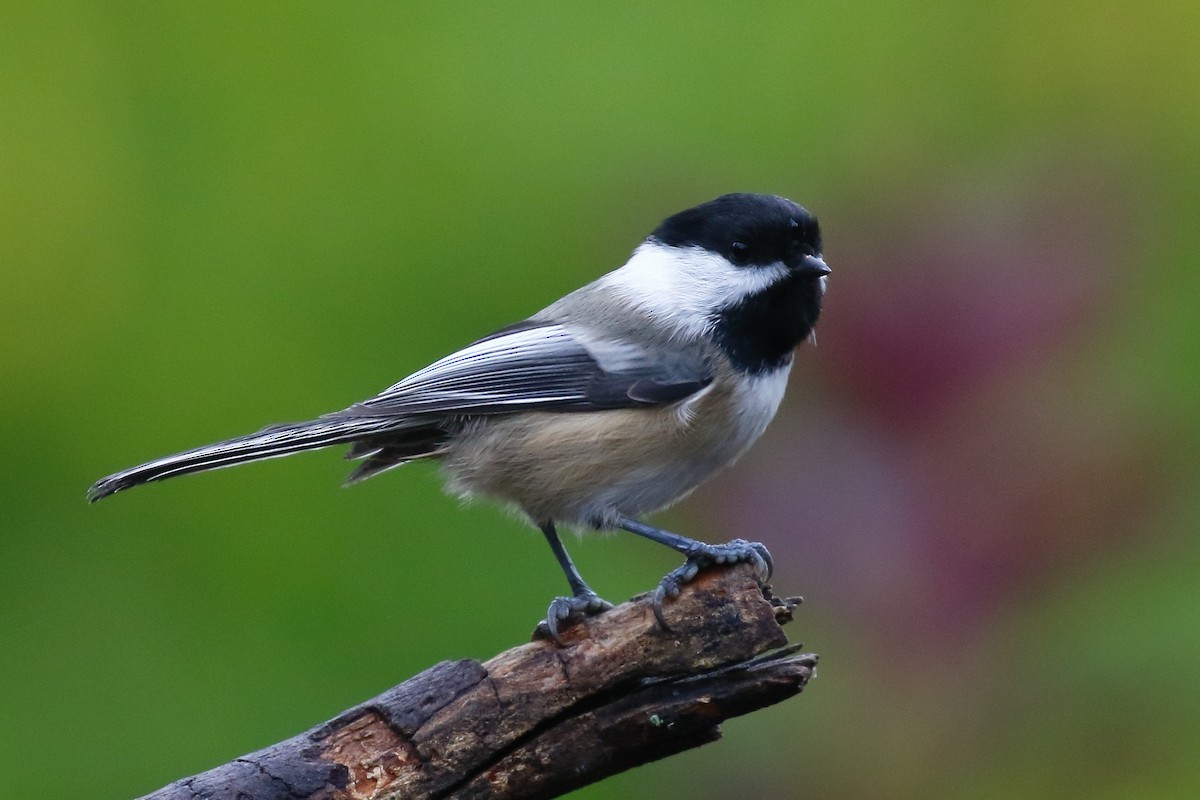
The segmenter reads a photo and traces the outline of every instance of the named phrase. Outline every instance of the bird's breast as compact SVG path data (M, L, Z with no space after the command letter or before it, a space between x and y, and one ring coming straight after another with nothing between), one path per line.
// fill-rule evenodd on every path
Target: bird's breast
M449 447L445 460L450 491L466 496L485 495L515 504L536 522L551 520L582 525L609 524L616 515L640 516L679 501L713 473L735 460L761 435L780 405L789 370L785 368L750 377L723 374L694 396L668 406L583 412L527 412L501 417L482 417L467 423Z

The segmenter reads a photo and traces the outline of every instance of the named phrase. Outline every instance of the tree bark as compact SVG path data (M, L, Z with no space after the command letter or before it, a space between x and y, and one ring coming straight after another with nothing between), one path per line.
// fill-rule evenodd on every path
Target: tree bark
M799 599L780 600L759 586L749 565L704 571L664 608L670 631L659 629L645 595L563 630L561 647L544 638L510 649L483 663L472 660L443 662L310 731L158 790L143 800L365 800L477 798L550 798L638 765L716 740L722 720L763 708L799 693L814 674L817 656L798 654L799 645L787 647L782 628Z

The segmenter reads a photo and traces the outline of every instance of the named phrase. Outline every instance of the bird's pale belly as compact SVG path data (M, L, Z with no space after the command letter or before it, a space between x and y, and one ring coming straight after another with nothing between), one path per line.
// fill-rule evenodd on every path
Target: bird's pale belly
M636 517L656 511L683 498L714 473L734 460L759 437L777 409L786 381L786 369L748 384L713 384L695 397L671 407L583 412L538 412L476 420L454 440L444 457L450 491L463 496L485 496L512 503L536 522L552 521L583 526L610 527L618 515Z

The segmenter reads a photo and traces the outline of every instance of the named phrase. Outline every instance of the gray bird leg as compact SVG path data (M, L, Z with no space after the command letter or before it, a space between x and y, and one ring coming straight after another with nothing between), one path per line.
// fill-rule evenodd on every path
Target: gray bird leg
M669 631L662 612L662 604L666 597L677 598L683 585L692 580L700 570L708 566L749 562L755 565L761 582L766 583L770 578L773 571L773 562L769 551L761 543L738 539L719 545L711 545L651 526L627 517L619 517L616 523L618 527L671 548L684 555L686 559L685 564L665 575L654 592L652 609L661 627Z
M557 643L562 644L558 631L559 623L564 621L574 613L581 613L587 615L595 615L612 608L612 604L599 597L586 583L578 571L566 550L552 522L546 522L539 525L567 579L572 592L572 597L556 597L549 606L546 618L538 627L540 631L546 633Z

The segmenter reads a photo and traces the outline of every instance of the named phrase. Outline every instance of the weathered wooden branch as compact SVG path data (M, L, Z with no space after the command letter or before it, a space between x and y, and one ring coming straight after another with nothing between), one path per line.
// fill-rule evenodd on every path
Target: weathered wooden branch
M564 630L562 647L541 639L513 648L482 664L472 660L444 662L301 735L161 789L144 800L224 800L516 798L550 798L624 770L714 741L723 720L762 708L799 693L814 673L816 658L788 646L780 625L789 620L796 601L781 601L759 587L749 566L706 571L665 607L670 632L657 627L646 595Z

